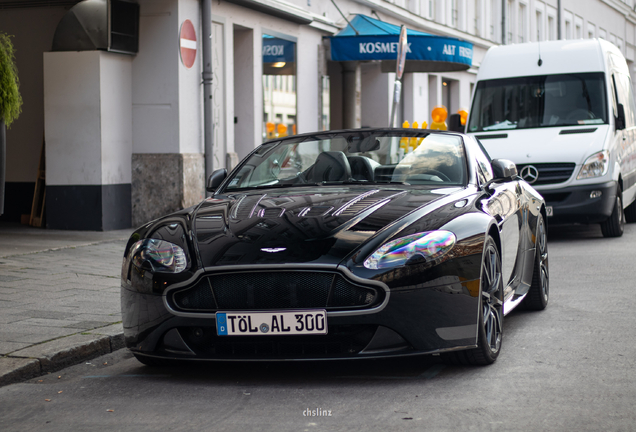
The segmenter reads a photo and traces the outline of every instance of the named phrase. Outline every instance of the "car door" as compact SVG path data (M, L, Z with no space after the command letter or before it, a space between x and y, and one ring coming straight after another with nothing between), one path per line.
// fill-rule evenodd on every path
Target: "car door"
M521 190L518 181L492 183L484 189L485 196L482 202L482 209L497 221L501 242L502 275L505 281L504 298L507 299L519 285L521 278L517 263L523 263L525 249L521 244L522 208L523 207ZM478 171L478 180L483 185L493 178L492 168L486 152L478 150L475 154Z

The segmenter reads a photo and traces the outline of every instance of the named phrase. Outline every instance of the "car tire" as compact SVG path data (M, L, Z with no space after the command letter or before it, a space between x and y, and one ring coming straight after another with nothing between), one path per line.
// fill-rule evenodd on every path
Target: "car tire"
M549 275L548 256L547 233L545 222L541 214L537 219L536 233L535 256L532 282L529 290L522 304L523 308L527 310L542 310L546 308L549 300Z
M636 201L634 201L627 207L626 207L624 211L625 215L625 219L627 223L632 223L636 222Z
M495 362L501 350L503 331L503 280L500 254L492 237L487 237L484 247L484 252L482 256L480 294L480 304L478 318L478 340L477 347L472 349L446 353L443 357L448 363L470 365L488 365Z
M604 237L619 237L623 235L625 220L625 214L622 205L622 192L619 186L617 189L616 198L613 211L608 219L600 224L602 233Z

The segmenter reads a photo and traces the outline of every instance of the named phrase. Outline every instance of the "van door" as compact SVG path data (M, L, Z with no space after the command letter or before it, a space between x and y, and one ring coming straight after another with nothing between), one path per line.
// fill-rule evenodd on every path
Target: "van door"
M618 71L612 72L612 82L614 101L613 100L615 117L618 115L617 103L622 104L625 115L625 128L622 130L617 130L614 140L613 146L616 152L617 160L620 166L621 174L623 185L623 205L626 206L632 203L636 196L636 107L633 94L631 80L628 75Z

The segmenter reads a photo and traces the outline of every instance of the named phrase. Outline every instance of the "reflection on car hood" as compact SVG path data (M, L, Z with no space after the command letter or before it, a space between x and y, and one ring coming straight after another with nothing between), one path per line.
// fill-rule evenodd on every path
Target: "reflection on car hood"
M378 231L406 214L458 189L458 188L405 190L394 188L343 186L294 189L253 190L242 193L230 194L205 200L196 212L194 230L203 267L254 264L310 263L337 264Z

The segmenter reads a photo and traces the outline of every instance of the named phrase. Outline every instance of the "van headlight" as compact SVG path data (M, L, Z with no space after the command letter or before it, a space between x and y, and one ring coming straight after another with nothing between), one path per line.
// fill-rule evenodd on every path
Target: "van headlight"
M364 261L364 266L369 269L380 269L401 266L407 264L408 261L417 262L429 261L440 258L452 249L456 241L456 236L451 232L442 230L419 233L407 236L388 242L378 249Z
M144 270L148 270L154 273L179 273L185 270L187 262L186 256L184 250L178 245L163 240L153 239L145 239L137 242L132 246L130 254L132 263L137 267Z
M601 151L587 158L580 170L576 180L579 180L589 178L604 176L607 172L609 167L609 151Z

